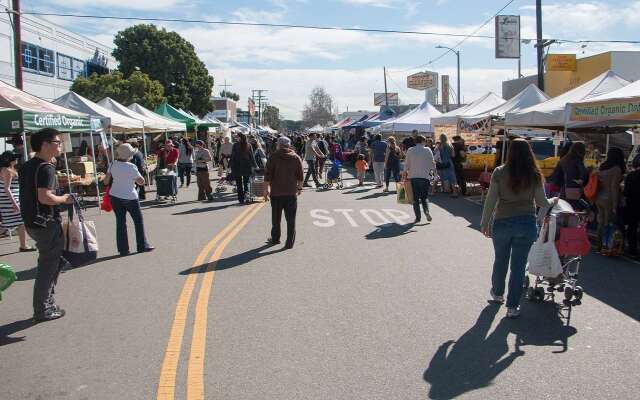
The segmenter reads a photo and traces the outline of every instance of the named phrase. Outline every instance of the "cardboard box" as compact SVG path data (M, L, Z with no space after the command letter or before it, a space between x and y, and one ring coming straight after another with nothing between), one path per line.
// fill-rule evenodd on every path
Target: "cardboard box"
M93 167L93 163L91 162L86 161L84 162L78 162L70 163L69 166L72 172L77 175L84 176L88 174L92 174L95 172Z

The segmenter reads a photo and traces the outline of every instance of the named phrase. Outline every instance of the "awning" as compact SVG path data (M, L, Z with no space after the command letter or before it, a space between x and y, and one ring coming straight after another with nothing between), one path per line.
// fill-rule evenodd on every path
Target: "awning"
M138 113L128 108L112 99L108 97L99 101L97 104L105 108L122 115L126 117L132 118L143 122L144 126L145 132L161 132L165 131L163 125L154 119L148 117L144 115Z
M505 103L504 99L492 92L490 92L463 107L451 111L433 119L431 122L434 125L457 125L460 118L462 118L479 114L484 113L497 107Z
M381 132L411 132L416 129L418 132L433 133L432 123L433 119L442 115L435 107L428 102L425 101L418 107L396 118L387 121L379 127Z
M0 135L13 134L25 131L33 132L43 128L53 128L63 132L85 132L91 130L91 119L89 115L54 104L18 89L0 80Z
M162 126L162 129L166 131L177 132L186 132L187 128L185 123L177 121L177 120L164 117L144 107L137 103L133 103L127 107L139 114L143 115L148 118L153 119L158 126Z

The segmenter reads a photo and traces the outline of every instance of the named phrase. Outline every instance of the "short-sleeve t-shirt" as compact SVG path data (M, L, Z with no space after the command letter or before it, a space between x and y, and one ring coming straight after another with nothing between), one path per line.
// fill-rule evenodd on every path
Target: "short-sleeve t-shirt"
M384 162L385 160L386 153L387 147L387 143L379 140L377 140L372 143L373 157L373 161L376 162Z
M135 186L135 180L142 177L138 171L137 167L133 164L129 162L124 162L115 160L108 171L111 173L112 179L111 187L109 193L109 194L120 199L131 200L138 199L138 193Z
M314 140L308 140L305 145L305 152L304 157L305 161L313 161L317 158L314 151L314 147L315 148L317 152L317 142Z
M61 221L60 210L60 206L50 206L39 203L37 199L37 188L47 188L59 195L59 187L54 165L39 158L35 157L24 164L20 171L19 179L20 195L20 206L22 218L26 227L33 228L39 228L39 226L33 224L35 217L39 215L49 220Z

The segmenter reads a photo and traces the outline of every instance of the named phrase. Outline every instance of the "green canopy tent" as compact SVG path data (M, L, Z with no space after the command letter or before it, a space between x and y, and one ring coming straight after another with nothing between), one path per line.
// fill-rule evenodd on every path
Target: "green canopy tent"
M196 132L199 130L217 126L218 124L209 121L205 121L182 110L177 109L166 102L162 102L154 111L161 116L175 120L186 124L188 132Z

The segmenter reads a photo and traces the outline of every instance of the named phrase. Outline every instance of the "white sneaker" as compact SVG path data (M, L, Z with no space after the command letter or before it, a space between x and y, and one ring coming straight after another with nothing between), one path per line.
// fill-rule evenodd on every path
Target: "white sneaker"
M514 319L519 317L521 312L520 311L520 307L518 306L519 307L509 308L507 310L506 317L509 318Z
M490 294L492 301L492 302L502 304L504 303L504 297L502 296L495 295L495 292L494 294L493 289L490 290Z

